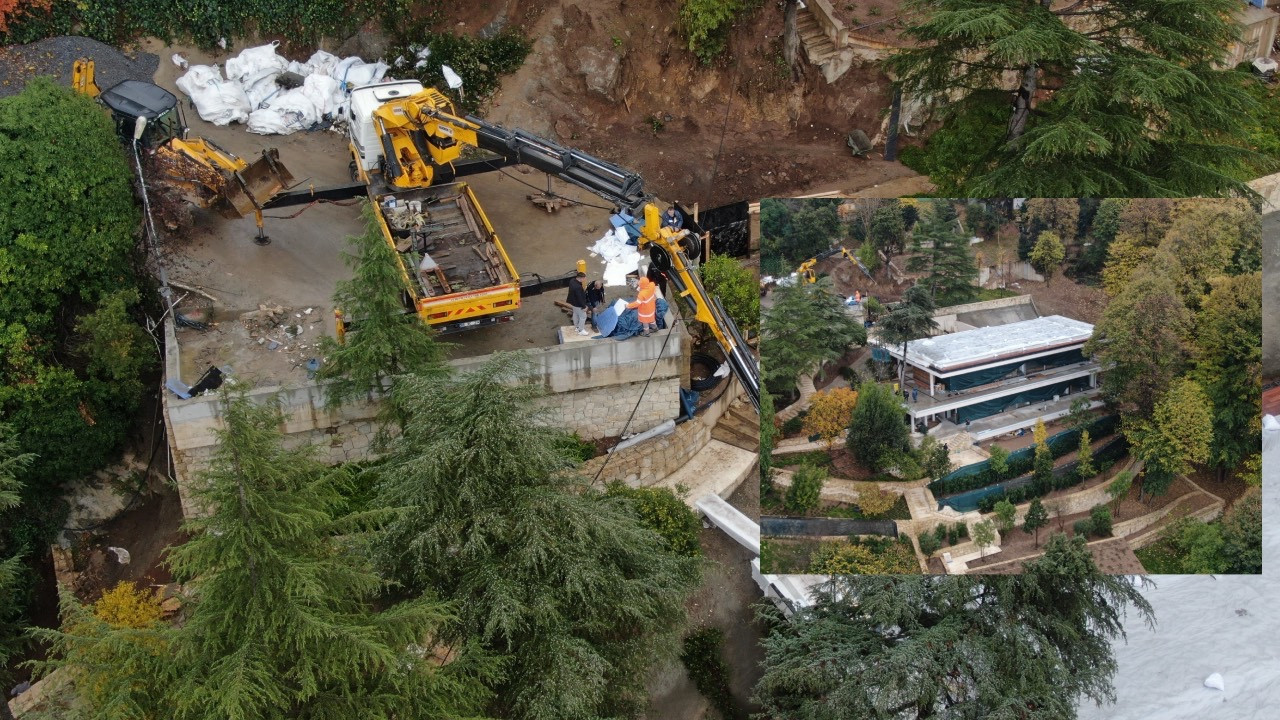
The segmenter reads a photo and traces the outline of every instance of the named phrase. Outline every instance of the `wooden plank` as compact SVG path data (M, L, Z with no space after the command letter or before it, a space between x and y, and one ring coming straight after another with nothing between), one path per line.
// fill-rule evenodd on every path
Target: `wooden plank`
M467 224L477 241L482 241L485 236L481 234L479 227L470 213L464 199L458 198L457 204Z
M471 246L475 253L481 260L483 264L482 267L488 275L490 279L494 284L498 283L499 279L492 260L478 246Z

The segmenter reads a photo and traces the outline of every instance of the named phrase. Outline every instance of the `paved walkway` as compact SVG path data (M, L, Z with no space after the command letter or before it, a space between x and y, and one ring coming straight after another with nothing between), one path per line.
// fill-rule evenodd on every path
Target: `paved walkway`
M712 439L682 467L655 485L676 490L679 485L689 490L684 500L693 508L697 502L708 495L716 495L722 498L728 498L740 484L754 474L758 458L757 454L718 440Z
M775 418L778 423L782 423L794 418L809 407L812 395L816 392L812 376L803 374L798 380L797 387L801 396L794 403L775 413Z

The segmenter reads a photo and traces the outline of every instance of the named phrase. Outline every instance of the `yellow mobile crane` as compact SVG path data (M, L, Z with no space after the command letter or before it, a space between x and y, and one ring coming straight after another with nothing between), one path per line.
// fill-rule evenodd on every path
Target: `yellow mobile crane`
M72 86L76 91L96 99L109 109L122 138L132 139L140 118L146 123L138 142L154 158L162 174L161 181L180 190L188 200L201 207L214 209L230 219L255 214L258 227L258 243L265 244L268 240L264 233L261 211L264 203L294 183L294 177L279 160L277 149L263 150L262 157L251 164L204 138L190 138L181 108L173 95L157 85L135 80L125 80L103 91L96 85L94 60L82 58L73 63Z
M447 96L416 81L391 81L354 88L347 107L353 186L299 190L283 193L266 204L268 208L355 196L357 188L368 195L386 239L396 252L413 308L423 320L445 333L508 321L519 306L521 293L536 294L548 285L563 285L569 278L523 282L469 186L457 178L516 164L527 165L603 197L642 221L638 243L701 322L707 323L733 371L758 407L759 374L757 361L721 304L704 289L691 258L701 255L701 240L687 230L677 231L662 227L659 209L643 191L643 178L630 171L521 130L511 131L471 115L459 115ZM462 161L463 153L468 147L490 152L491 156Z

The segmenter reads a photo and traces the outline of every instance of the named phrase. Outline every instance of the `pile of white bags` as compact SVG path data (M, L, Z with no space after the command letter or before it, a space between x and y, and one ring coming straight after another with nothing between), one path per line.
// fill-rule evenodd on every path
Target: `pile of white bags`
M383 62L367 63L358 57L341 59L326 51L316 51L306 63L287 60L276 53L277 42L246 49L225 63L225 79L217 66L198 65L190 67L187 73L177 81L177 86L191 98L201 118L216 125L247 122L249 131L261 134L286 134L314 127L328 116L332 118L341 114L349 92L352 88L382 80L389 67ZM303 86L287 90L277 85L276 80L283 72L292 72L305 78Z

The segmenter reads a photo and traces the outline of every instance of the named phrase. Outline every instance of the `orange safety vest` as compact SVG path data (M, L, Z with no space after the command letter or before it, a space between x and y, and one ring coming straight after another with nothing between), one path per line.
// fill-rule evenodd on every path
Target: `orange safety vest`
M637 308L638 320L642 323L647 323L654 324L656 321L656 288L651 285L639 289L636 301L628 304L627 308Z

